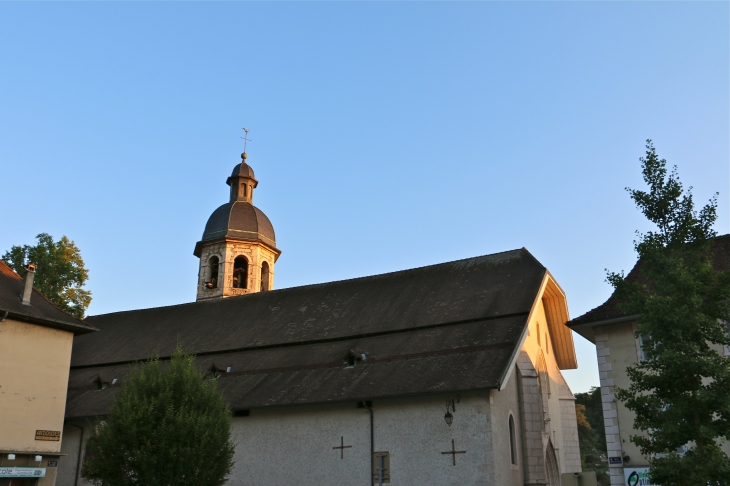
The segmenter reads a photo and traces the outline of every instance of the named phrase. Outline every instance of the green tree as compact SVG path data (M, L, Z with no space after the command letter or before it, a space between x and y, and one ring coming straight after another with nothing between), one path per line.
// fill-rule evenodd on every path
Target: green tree
M83 476L98 486L216 486L224 484L233 466L234 446L230 439L231 413L217 387L215 380L209 380L195 367L195 356L184 353L179 346L170 361L164 363L157 358L135 365L128 378L122 384L121 389L112 406L109 417L97 426L97 432L89 441L89 456L84 465Z
M630 438L650 460L650 473L653 483L663 485L730 485L730 461L720 448L720 443L730 437L730 361L717 351L730 343L726 322L729 316L730 272L717 271L712 265L713 225L716 219L717 194L699 211L695 210L691 189L685 191L678 177L676 167L668 174L665 160L658 157L652 143L648 139L646 156L641 159L643 177L649 188L648 192L626 188L640 210L656 227L655 231L639 234L635 246L639 259L634 271L627 278L621 273L608 273L608 280L614 287L621 309L631 315L638 315L637 339L641 339L644 358L637 364L626 369L631 383L627 389L617 389L617 396L635 415L635 428L643 432Z
M584 471L595 471L599 486L610 486L610 479L608 473L608 469L601 395L600 387L593 387L588 393L575 393L576 403L576 411L582 467Z
M83 318L86 310L92 300L91 292L82 288L88 279L88 272L85 266L79 250L75 243L64 236L55 243L51 235L42 233L36 236L37 242L36 246L14 246L1 257L4 261L23 277L25 273L25 268L28 263L34 263L37 267L33 286L58 307L79 319Z

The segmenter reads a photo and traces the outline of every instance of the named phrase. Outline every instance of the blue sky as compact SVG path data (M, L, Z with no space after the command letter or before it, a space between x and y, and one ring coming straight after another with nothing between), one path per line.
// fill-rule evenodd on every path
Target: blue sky
M719 191L718 233L729 233L729 13L728 2L238 3L0 3L0 176L3 182L0 251L31 242L40 231L76 240L91 272L92 314L194 301L198 261L191 253L212 210L227 200L226 177L240 159L242 126L250 127L249 160L260 182L254 201L273 221L282 255L276 266L276 288L362 276L525 247L547 266L566 292L573 318L602 303L611 294L603 270L629 270L634 262L633 231L649 229L623 188L643 188L638 160L651 137L660 155L679 167L680 176L701 204ZM593 345L576 335L580 369L564 373L575 392L599 384Z

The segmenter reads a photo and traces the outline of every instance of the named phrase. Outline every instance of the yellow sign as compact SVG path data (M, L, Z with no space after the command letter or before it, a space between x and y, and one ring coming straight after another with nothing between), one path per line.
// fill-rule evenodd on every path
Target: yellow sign
M36 430L35 440L50 441L60 441L61 433L60 431Z

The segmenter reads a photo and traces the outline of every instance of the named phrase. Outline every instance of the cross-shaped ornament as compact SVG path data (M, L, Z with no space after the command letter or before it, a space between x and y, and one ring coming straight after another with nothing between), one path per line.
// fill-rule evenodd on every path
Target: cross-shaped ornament
M456 451L455 448L455 442L453 438L452 441L452 451L450 451L442 452L443 455L447 454L451 454L453 459L453 464L455 467L456 463L456 454L462 454L467 452L465 451Z
M333 447L333 449L340 449L341 453L341 459L344 459L344 449L347 448L352 448L352 445L345 446L344 443L344 437L341 436L341 445L339 446Z
M251 141L251 140L247 138L249 131L249 129L245 128L243 128L245 134L243 137L239 137L243 140L244 140L244 152L245 154L246 150L247 141Z

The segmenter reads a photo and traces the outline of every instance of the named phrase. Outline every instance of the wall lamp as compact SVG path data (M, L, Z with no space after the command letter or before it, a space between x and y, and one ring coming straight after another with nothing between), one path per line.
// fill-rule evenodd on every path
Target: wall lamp
M10 460L14 460L16 459L16 455L11 453L7 455L7 459Z
M35 461L37 462L41 462L43 458L41 455L36 455L35 457Z
M446 413L444 417L445 421L448 426L451 426L453 422L453 416L451 412L455 412L455 402L452 398L452 400L447 400L446 405Z

